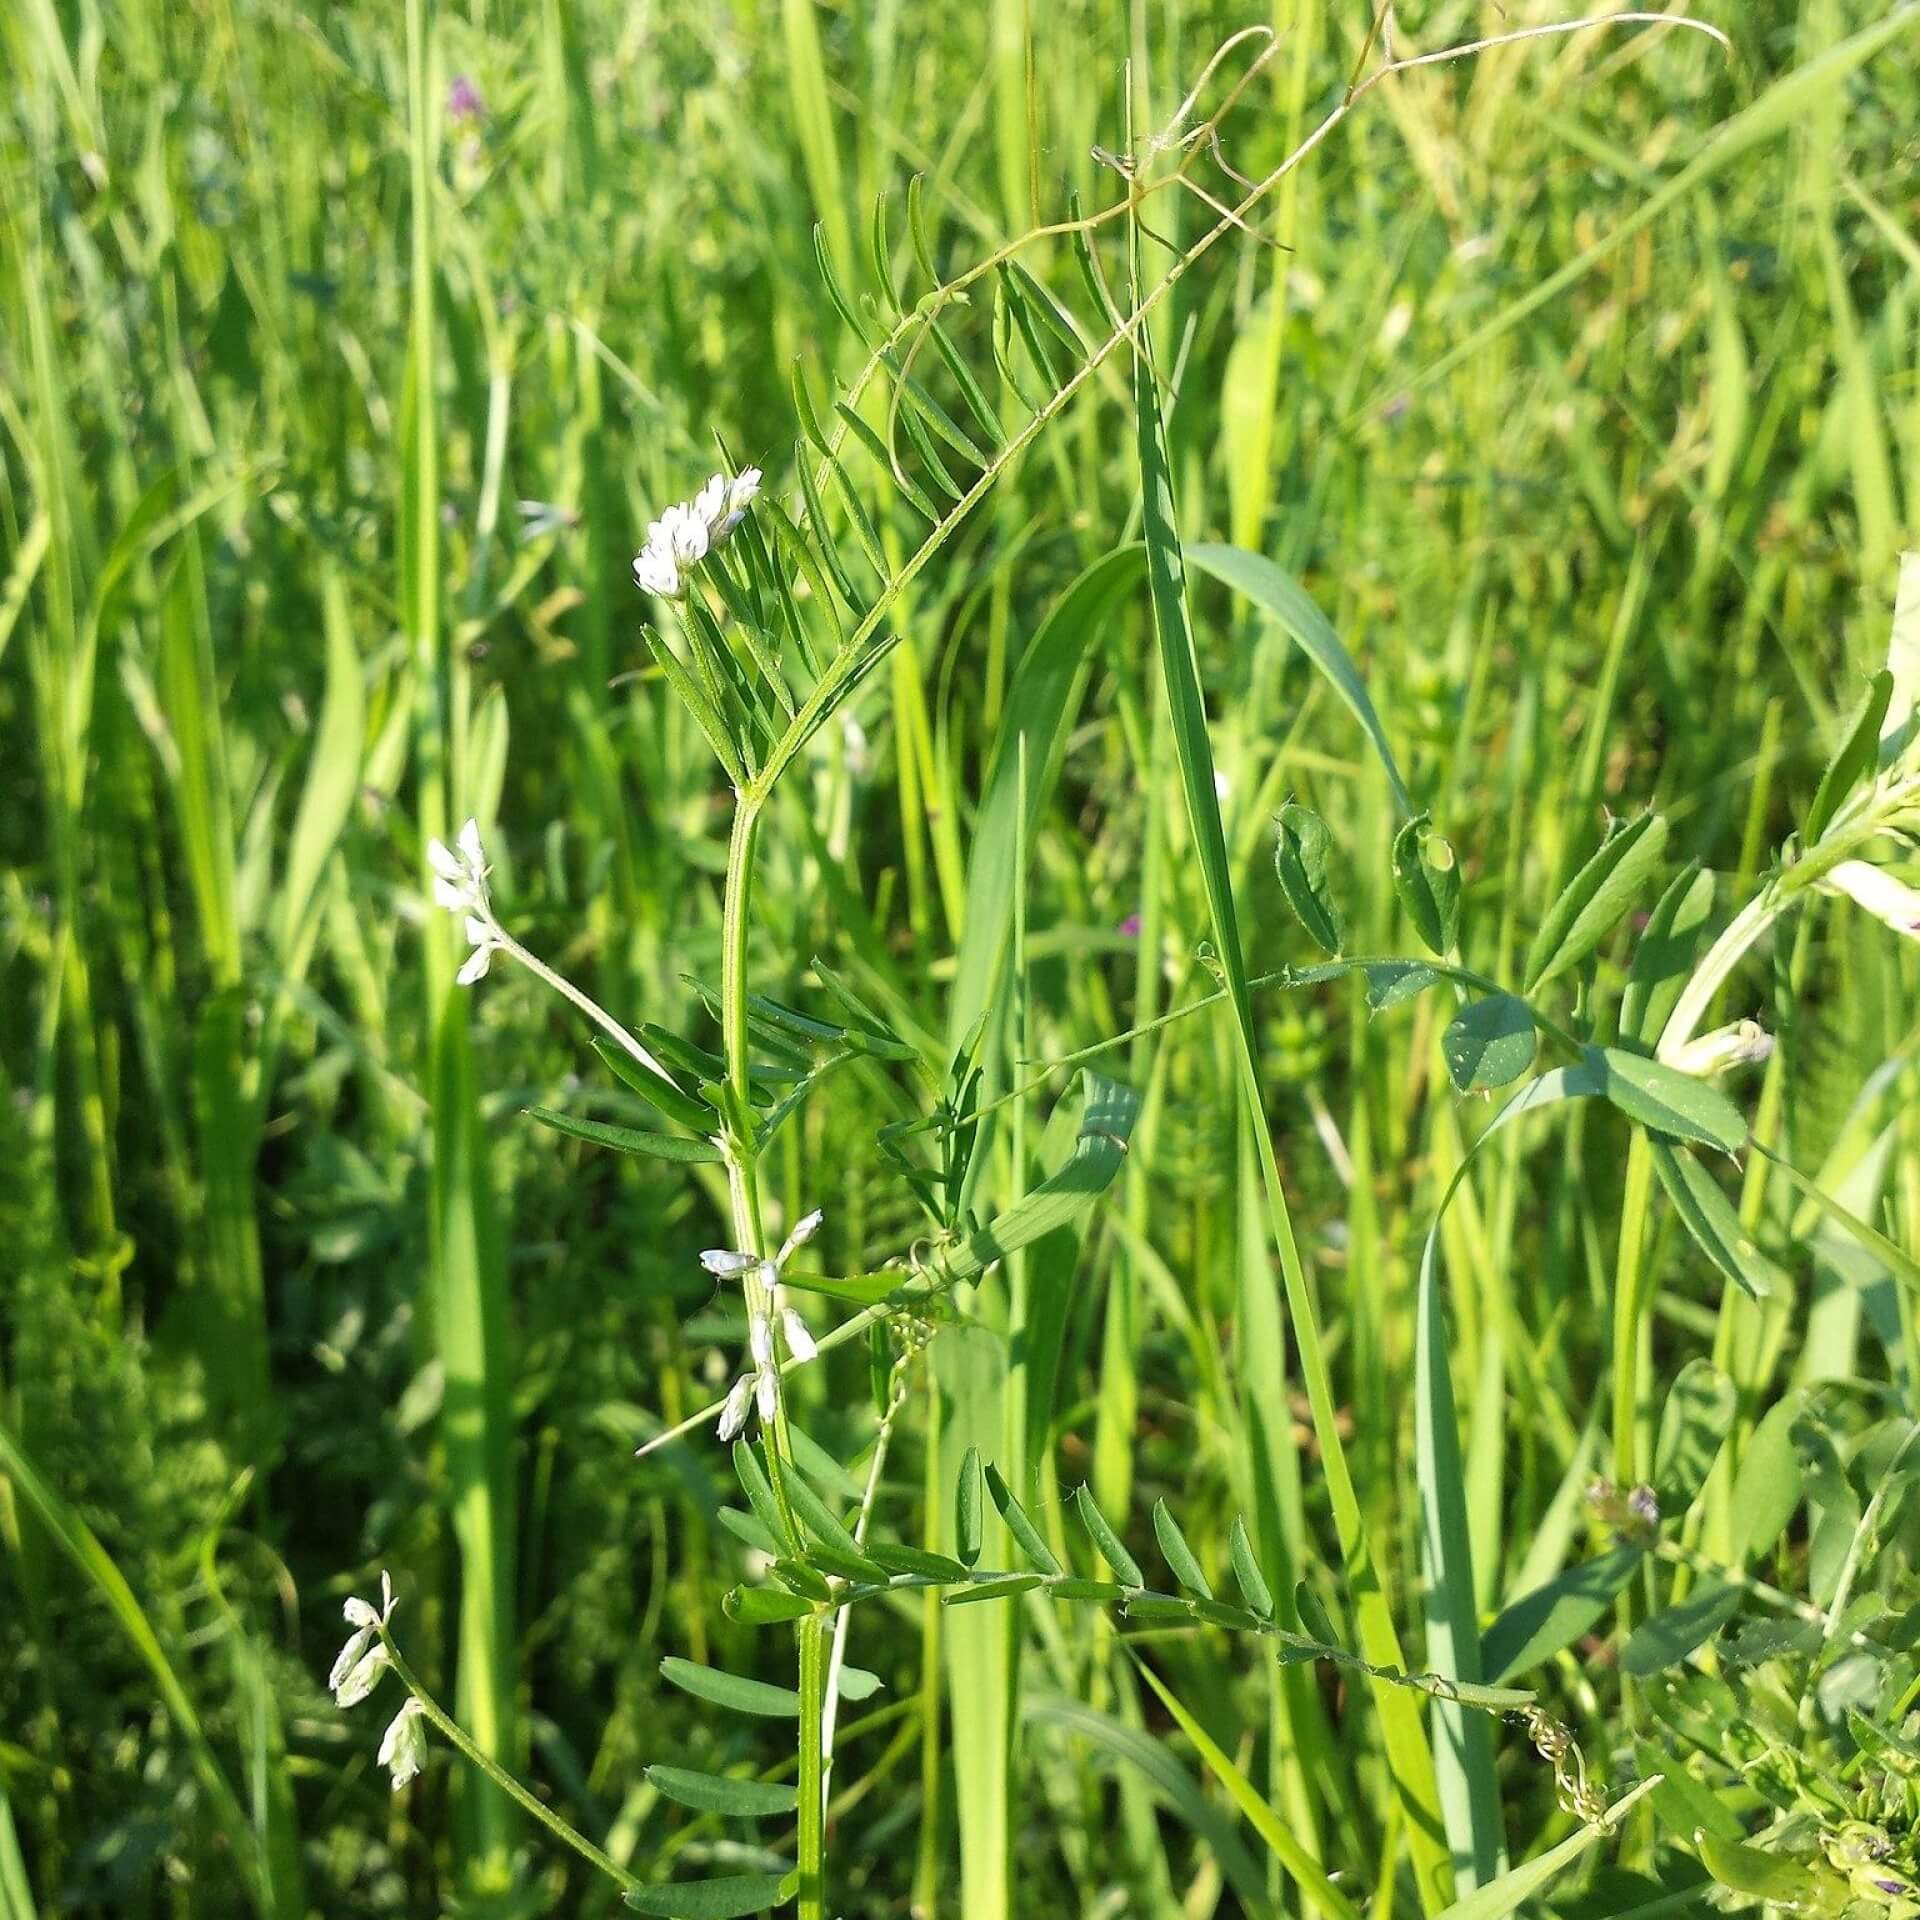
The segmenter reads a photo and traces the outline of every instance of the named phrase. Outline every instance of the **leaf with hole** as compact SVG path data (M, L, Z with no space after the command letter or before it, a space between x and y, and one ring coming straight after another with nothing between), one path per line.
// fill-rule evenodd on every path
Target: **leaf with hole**
M1457 947L1461 879L1456 856L1450 842L1430 828L1429 816L1423 813L1401 826L1392 844L1392 870L1396 890L1422 941L1438 956L1445 958Z

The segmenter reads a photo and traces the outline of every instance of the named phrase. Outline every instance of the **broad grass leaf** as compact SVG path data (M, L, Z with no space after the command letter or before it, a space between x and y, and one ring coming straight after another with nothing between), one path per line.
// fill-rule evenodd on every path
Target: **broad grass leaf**
M523 1109L530 1118L559 1133L624 1153L633 1153L681 1163L720 1163L724 1155L709 1139L684 1137L634 1129L587 1120L536 1105Z
M1644 1558L1639 1548L1623 1546L1566 1569L1549 1581L1514 1601L1488 1627L1481 1643L1481 1669L1495 1685L1528 1673L1586 1635L1605 1614Z
M1312 811L1289 800L1281 809L1277 820L1275 864L1283 894L1310 936L1325 952L1338 953L1344 943L1343 917L1331 883L1332 837L1323 820Z
M1709 1579L1696 1588L1685 1600L1652 1616L1633 1631L1621 1651L1622 1669L1644 1679L1679 1664L1737 1614L1742 1598L1741 1588L1730 1582Z
M1747 1140L1747 1123L1731 1100L1709 1083L1656 1060L1610 1048L1588 1046L1583 1051L1583 1062L1600 1083L1598 1091L1629 1118L1652 1131L1734 1152Z
M765 1718L798 1718L799 1697L796 1691L669 1655L660 1662L660 1672L669 1683L703 1701L728 1710Z
M1183 548L1191 564L1248 598L1277 621L1325 677L1359 721L1380 758L1401 810L1411 815L1413 807L1385 731L1353 659L1319 606L1291 575L1265 557L1225 544L1199 543Z
M1525 989L1529 994L1582 961L1602 942L1658 869L1668 831L1664 818L1647 812L1610 835L1579 870L1550 907L1529 950L1525 970Z
M763 1913L789 1899L796 1877L759 1873L716 1877L630 1890L624 1896L627 1908L667 1920L743 1920L747 1916Z
M700 1811L743 1817L768 1817L793 1812L798 1797L793 1785L736 1778L658 1764L646 1767L645 1776L658 1791L676 1803Z
M1112 631L1111 615L1122 595L1136 589L1146 566L1143 548L1129 545L1086 567L1058 600L1022 652L995 740L979 805L967 873L966 911L949 1002L948 1037L956 1046L1001 994L1010 949L1017 873L1016 847L1023 833L1029 845L1053 792L1062 748L1077 707L1088 661Z
M1738 1398L1732 1379L1703 1357L1695 1356L1682 1367L1668 1393L1662 1413L1654 1455L1654 1485L1665 1517L1676 1518L1689 1507L1702 1489L1733 1422Z
M1443 1038L1443 1052L1453 1084L1462 1093L1496 1090L1520 1077L1533 1063L1537 1049L1537 1035L1531 1011L1523 1000L1508 994L1494 994L1469 1004L1452 1020Z
M1342 1555L1349 1565L1371 1561L1367 1526L1332 1406L1333 1395L1313 1301L1298 1252L1261 1091L1258 1042L1192 626L1186 601L1185 571L1150 339L1138 336L1134 358L1135 423L1153 624L1184 803L1230 1008L1234 1067L1299 1354ZM1439 1824L1432 1744L1422 1715L1407 1691L1375 1678L1372 1688L1388 1769L1407 1817L1408 1850L1424 1901L1436 1902L1451 1883L1451 1865ZM1399 1637L1383 1587L1375 1581L1355 1595L1360 1648L1375 1667L1404 1668ZM1131 235L1137 269L1138 231Z

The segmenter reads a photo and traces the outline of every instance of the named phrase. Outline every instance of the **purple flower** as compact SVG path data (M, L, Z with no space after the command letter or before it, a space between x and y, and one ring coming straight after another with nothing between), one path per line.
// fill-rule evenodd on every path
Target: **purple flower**
M486 117L485 104L475 85L466 74L455 75L450 84L447 102L447 111L450 119L457 123L480 120Z
M1125 918L1119 925L1118 932L1122 937L1137 938L1141 934L1143 923L1142 914L1137 910Z

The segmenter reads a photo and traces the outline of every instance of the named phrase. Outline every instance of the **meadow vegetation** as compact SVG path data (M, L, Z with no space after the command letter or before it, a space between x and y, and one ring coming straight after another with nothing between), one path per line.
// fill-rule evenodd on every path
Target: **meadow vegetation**
M1641 1916L1764 1906L1836 1920L1920 1918L1920 560L1920 3L1788 0L1589 23L1551 5L1063 4L14 0L0 39L0 1916L1022 1915Z

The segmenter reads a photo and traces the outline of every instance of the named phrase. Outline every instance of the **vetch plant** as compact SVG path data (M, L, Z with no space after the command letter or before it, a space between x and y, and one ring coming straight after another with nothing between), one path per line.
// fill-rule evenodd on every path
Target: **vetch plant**
M1281 163L1223 205L1194 175L1272 49L1264 44L1203 119L1196 104L1238 42L1224 48L1167 131L1112 165L1127 189L1120 203L1045 231L1072 247L1088 297L1076 311L1025 268L1020 241L948 279L936 272L917 195L906 210L915 258L930 285L911 302L897 292L877 240L873 291L851 294L823 235L817 253L827 297L868 358L827 414L798 379L798 493L784 504L751 468L714 478L651 522L632 575L665 615L645 641L732 789L717 982L689 979L719 1025L718 1053L646 1021L634 1031L521 946L498 919L477 824L428 849L435 902L458 918L471 949L457 979L477 983L498 953L519 961L595 1023L601 1059L663 1122L643 1130L532 1107L542 1124L612 1150L719 1169L729 1242L700 1256L707 1273L741 1288L748 1364L722 1395L650 1444L717 1422L749 1506L730 1527L765 1559L767 1579L728 1592L731 1620L792 1631L798 1684L791 1689L675 1657L664 1678L710 1708L796 1723L792 1789L662 1765L649 1776L666 1796L705 1813L793 1816L793 1854L760 1872L644 1886L546 1808L540 1821L621 1883L630 1907L663 1914L747 1914L791 1899L803 1920L824 1920L829 1902L826 1789L837 1703L878 1684L844 1662L849 1614L860 1603L1092 1602L1134 1628L1207 1627L1243 1634L1267 1653L1279 1703L1288 1666L1323 1662L1366 1683L1423 1911L1511 1912L1661 1784L1658 1771L1610 1807L1567 1730L1506 1679L1566 1644L1533 1632L1489 1678L1500 1622L1483 1645L1440 1289L1440 1223L1476 1153L1514 1121L1569 1100L1601 1099L1634 1128L1616 1315L1614 1442L1622 1575L1614 1597L1697 1492L1642 1478L1639 1244L1653 1172L1701 1250L1735 1287L1764 1298L1768 1268L1702 1158L1746 1147L1748 1120L1712 1078L1768 1060L1769 1038L1752 1020L1694 1035L1739 958L1796 897L1835 889L1900 925L1908 894L1863 853L1913 831L1920 791L1906 712L1881 727L1906 672L1884 674L1792 850L1697 968L1688 944L1705 919L1691 870L1657 895L1670 829L1652 810L1615 824L1545 912L1519 977L1507 984L1460 964L1463 885L1454 846L1418 811L1352 657L1294 581L1259 555L1181 542L1150 321L1172 288L1391 74L1552 33L1667 16L1631 15L1516 32L1375 67ZM1082 1221L1123 1167L1141 1108L1139 1090L1086 1073L1076 1142L1054 1175L1027 1187L1028 1150L1016 1130L1012 1198L983 1223L986 1124L1032 1089L1000 1089L1024 935L1017 880L959 957L965 1019L944 1059L817 960L818 1008L785 1005L752 985L756 851L783 777L898 645L902 599L1017 459L1117 357L1130 357L1143 544L1093 564L1074 589L1090 615L1144 582L1166 700L1166 764L1177 776L1212 938L1204 956L1221 989L1109 1044L1223 1006L1240 1121L1277 1264L1354 1617L1350 1647L1304 1579L1276 1597L1266 1549L1236 1520L1230 1558L1239 1598L1225 1601L1164 1502L1152 1526L1174 1580L1156 1588L1086 1485L1072 1495L1088 1572L1028 1507L1040 1467L1010 1392L961 1416L1004 1421L1003 1460L968 1446L936 1541L886 1540L870 1524L881 1461L916 1372L943 1342L984 1331L963 1292L1006 1270L997 1338L1021 1366L1047 1310L1027 1286L1024 1250ZM1435 1208L1418 1275L1416 1422L1428 1666L1404 1658L1383 1535L1361 1501L1268 1119L1253 1009L1255 988L1320 986L1355 975L1376 1011L1446 988L1457 1000L1441 1052L1461 1096L1523 1084L1462 1155ZM1393 886L1426 955L1349 958L1333 833L1311 808L1289 799L1276 816L1276 878L1325 964L1255 977L1247 968L1223 805L1233 781L1215 762L1189 607L1189 564L1279 619L1363 726L1403 819L1393 850ZM816 1209L772 1248L762 1161L815 1093L852 1068L903 1073L920 1114L881 1133L932 1230L878 1260L857 1246L850 1276L796 1275L788 1263L823 1227ZM879 1431L852 1523L834 1505L844 1465L812 1457L790 1419L784 1376L865 1334L873 1357ZM1289 1831L1167 1680L1141 1660L1137 1669L1311 1907L1350 1920L1347 1889ZM1501 1715L1516 1715L1581 1830L1523 1865L1507 1865L1492 1739ZM403 1666L386 1627L389 1609L349 1614L365 1640L336 1686L392 1662L411 1694L381 1748L398 1784L419 1770L424 1719L525 1807L538 1803L449 1721ZM1141 208L1166 187L1190 190L1216 218L1149 282ZM1020 829L1045 770L1021 734L991 771L989 799ZM1596 999L1596 955L1643 901L1650 926L1614 1008ZM791 1302L802 1286L855 1311L819 1337ZM1070 678L1036 645L1052 679L1032 692L1034 712L1060 714ZM989 1505L1026 1564L983 1564ZM1110 225L1125 242L1118 270L1100 251ZM1543 1042L1561 1063L1534 1074Z

